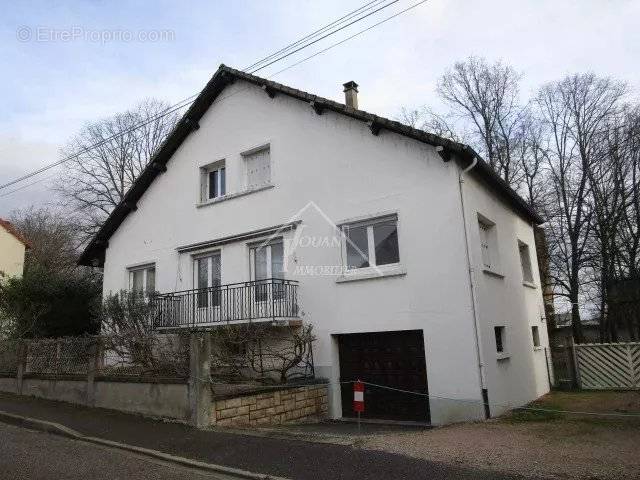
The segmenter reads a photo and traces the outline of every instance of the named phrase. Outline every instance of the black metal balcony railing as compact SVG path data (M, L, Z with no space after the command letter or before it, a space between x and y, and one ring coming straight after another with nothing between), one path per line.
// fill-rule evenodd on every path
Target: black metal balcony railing
M155 307L154 328L203 326L226 322L298 317L297 289L298 281L271 278L270 279L222 285L201 289L195 289L155 295L152 300Z

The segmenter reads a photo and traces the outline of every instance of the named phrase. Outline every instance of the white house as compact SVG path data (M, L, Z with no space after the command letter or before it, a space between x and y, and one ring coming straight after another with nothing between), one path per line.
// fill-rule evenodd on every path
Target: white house
M163 292L192 291L187 321L209 326L228 321L272 321L295 329L300 322L313 324L317 340L314 346L315 375L331 379L330 410L332 418L353 415L351 385L340 387L339 381L358 379L426 395L421 396L368 386L365 396L365 414L371 417L429 421L435 424L493 416L534 399L550 390L545 350L548 342L533 231L542 220L490 168L471 148L357 109L357 84L345 83L346 104L338 103L226 67L221 66L82 255L81 264L104 266L104 294L130 288ZM251 287L248 304L242 292Z

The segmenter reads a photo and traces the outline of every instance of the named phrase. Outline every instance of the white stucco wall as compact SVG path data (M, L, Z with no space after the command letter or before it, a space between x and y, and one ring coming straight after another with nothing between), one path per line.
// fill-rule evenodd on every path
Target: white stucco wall
M528 223L495 197L485 185L472 175L466 175L463 185L465 197L465 208L469 229L474 278L477 286L477 299L483 360L486 367L486 378L492 415L502 413L510 406L521 405L548 392L549 384L545 349L549 346L542 293L532 225ZM494 222L497 235L497 266L493 269L498 275L487 272L483 267L479 237L478 214ZM518 240L528 245L534 282L524 282L518 244ZM496 353L494 326L506 326L506 355L502 358ZM541 347L534 348L531 326L538 326Z
M156 263L156 290L163 292L194 288L192 254L176 252L177 247L286 223L292 219L301 220L305 234L317 236L334 234L330 223L312 206L295 215L312 200L333 223L386 211L398 214L400 260L406 275L338 284L333 276L296 276L288 273L286 277L300 281L299 300L304 321L313 323L318 342L313 346L317 373L337 383L339 374L336 334L346 333L417 329L424 331L429 394L458 400L431 400L431 415L433 424L482 417L480 382L476 357L470 289L458 187L458 166L443 162L432 147L384 130L374 137L365 124L331 112L318 116L309 105L279 94L271 100L261 89L238 81L224 91L200 121L200 129L191 134L169 161L167 172L157 178L138 203L138 211L130 214L110 240L104 268L104 292L114 292L127 287L127 266L152 262ZM197 208L199 192L199 167L221 159L226 159L228 195L243 190L242 152L266 144L270 144L273 188ZM249 280L249 258L247 241L221 246L222 284ZM295 251L296 265L342 265L340 247L302 248ZM333 389L330 412L335 418L341 415L338 389ZM459 402L470 398L478 403Z

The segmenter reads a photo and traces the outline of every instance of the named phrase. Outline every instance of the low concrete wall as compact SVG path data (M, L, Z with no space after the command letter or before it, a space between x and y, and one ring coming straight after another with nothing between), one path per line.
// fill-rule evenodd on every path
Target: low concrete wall
M21 395L23 395L78 404L86 404L87 394L87 380L39 378L24 378Z
M211 419L211 424L220 426L267 425L312 421L324 418L327 413L327 385L315 385L311 386L285 387L281 389L275 389L247 392L230 397L214 398L212 402Z
M95 379L93 386L94 390L92 406L128 412L189 421L190 415L188 384L184 381L175 380L139 379L119 379L106 377ZM88 384L87 379L82 377L74 378L36 377L30 376L23 379L22 392L17 392L17 379L8 377L0 378L0 391L71 403L83 405L88 405L88 397L87 392Z
M0 377L0 392L17 393L17 382L16 378L10 377Z
M188 392L188 385L184 383L146 383L140 382L130 383L103 381L95 381L95 399L94 406L148 415L171 418L188 421L190 414Z

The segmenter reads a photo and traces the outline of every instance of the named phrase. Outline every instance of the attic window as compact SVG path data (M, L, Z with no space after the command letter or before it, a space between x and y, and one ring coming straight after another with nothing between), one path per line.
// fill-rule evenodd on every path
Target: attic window
M267 146L266 147L244 153L242 155L244 159L246 171L246 186L247 190L250 190L262 187L271 183L271 171L270 148L271 147Z
M204 202L224 196L226 193L226 174L225 161L221 160L201 168L200 179L201 188L200 197L200 201Z

